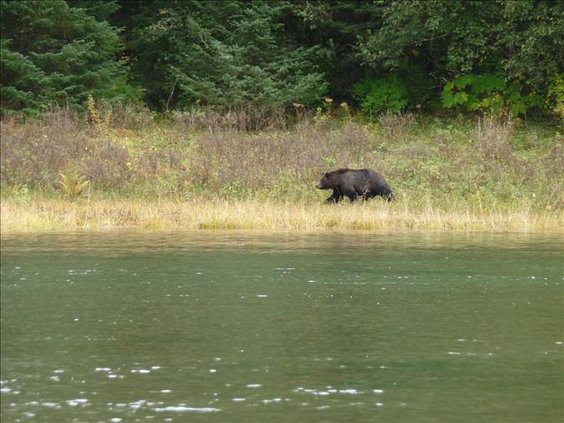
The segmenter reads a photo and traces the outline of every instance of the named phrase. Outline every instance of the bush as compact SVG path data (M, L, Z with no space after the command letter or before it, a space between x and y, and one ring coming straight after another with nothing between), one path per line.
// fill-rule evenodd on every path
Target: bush
M377 115L386 112L399 112L405 109L409 103L409 98L408 91L404 83L397 75L393 74L385 78L376 79L368 77L353 86L353 93L360 102L361 108L363 112L370 116Z
M561 119L564 120L564 74L560 74L552 80L548 93L549 95L549 101L551 104L553 113Z
M526 95L522 94L522 87L517 81L509 84L501 76L485 74L487 75L465 75L454 79L446 84L443 90L442 97L442 106L448 109L459 106L468 111L476 111L487 112L499 115L506 114L519 115L523 115L530 109L537 106L541 106L542 99L532 94Z
M60 182L62 173L68 176L73 175L73 179L88 180L94 188L113 189L123 186L130 176L126 165L129 159L128 149L114 141L106 134L98 134L98 128L85 126L80 117L70 109L61 109L42 114L41 119L29 119L23 124L14 119L3 119L1 127L2 154L0 158L0 175L3 185L12 186L26 186L30 188L50 191L63 188Z

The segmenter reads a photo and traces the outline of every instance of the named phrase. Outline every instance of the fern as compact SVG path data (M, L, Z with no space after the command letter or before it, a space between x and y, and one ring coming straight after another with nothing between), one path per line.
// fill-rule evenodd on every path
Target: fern
M75 199L79 197L83 192L85 188L89 185L89 181L82 176L77 173L71 173L67 175L60 173L59 185L62 187L65 197L71 199Z

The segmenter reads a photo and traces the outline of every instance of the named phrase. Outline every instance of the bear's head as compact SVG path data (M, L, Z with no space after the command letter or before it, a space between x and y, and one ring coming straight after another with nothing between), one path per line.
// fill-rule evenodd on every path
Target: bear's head
M331 174L327 171L322 177L318 183L316 184L316 188L319 189L329 189L333 187L333 185L331 179Z

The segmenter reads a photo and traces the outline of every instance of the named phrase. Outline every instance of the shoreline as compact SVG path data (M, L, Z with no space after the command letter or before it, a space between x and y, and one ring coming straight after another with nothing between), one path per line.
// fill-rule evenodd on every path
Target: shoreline
M479 209L462 204L452 204L447 208L436 206L431 203L412 205L404 199L390 204L374 200L363 203L328 205L321 203L287 203L252 200L229 200L197 198L185 201L168 199L148 200L83 199L76 201L56 199L28 199L23 201L9 198L1 200L1 222L0 227L2 234L23 233L64 232L83 230L217 230L290 232L421 230L503 231L512 232L551 232L564 233L564 213L559 210L537 211L526 207Z

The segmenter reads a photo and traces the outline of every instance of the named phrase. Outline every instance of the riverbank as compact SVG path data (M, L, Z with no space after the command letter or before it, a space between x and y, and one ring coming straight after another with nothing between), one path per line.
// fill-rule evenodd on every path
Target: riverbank
M512 209L492 209L488 210L471 208L463 204L454 204L448 209L439 208L430 201L426 204L411 204L405 199L390 204L377 200L364 203L329 205L318 203L279 203L268 201L248 200L244 201L197 199L186 201L162 200L154 201L134 200L88 200L72 201L53 199L36 199L20 202L10 199L3 199L1 205L1 233L22 232L37 232L116 229L125 228L148 230L199 230L203 229L238 230L302 231L307 232L334 230L373 230L416 229L525 232L534 231L564 231L564 214L560 211L535 211L523 205Z
M222 120L205 115L183 113L161 118L138 114L109 114L102 120L80 116L68 110L59 110L25 121L6 119L1 124L1 228L3 232L128 228L157 229L214 229L319 231L326 230L441 229L529 231L561 230L564 210L564 144L557 125L508 120L460 117L448 119L410 115L383 115L376 121L368 123L354 116L337 119L323 113L301 120L258 131L242 131L226 117ZM329 205L322 204L331 192L314 189L323 172L341 167L376 169L384 175L392 187L396 201L390 204L378 198L365 203Z

